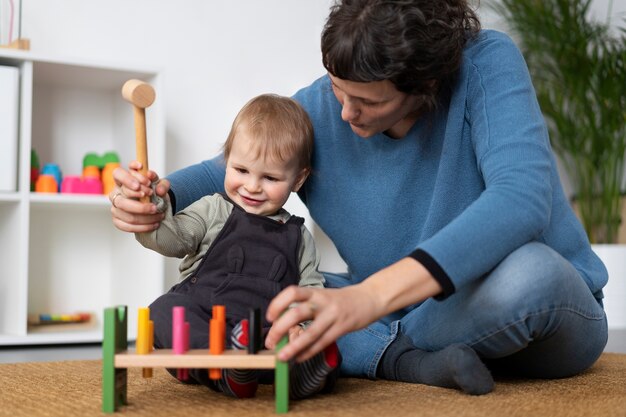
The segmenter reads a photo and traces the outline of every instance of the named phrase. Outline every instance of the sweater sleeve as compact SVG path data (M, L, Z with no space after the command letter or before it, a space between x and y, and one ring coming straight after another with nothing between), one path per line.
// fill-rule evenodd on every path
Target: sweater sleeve
M178 212L204 196L225 191L223 186L225 173L225 165L223 159L223 155L220 155L210 160L206 160L197 164L178 170L167 176L167 178L170 182L170 199L172 203L172 209L174 213Z
M471 130L470 136L485 188L481 195L458 216L440 231L420 244L417 249L426 252L451 280L453 285L444 291L445 297L470 281L484 276L509 254L527 242L540 238L550 219L552 198L551 173L554 163L544 122L523 57L511 40L505 34L491 34L474 53L467 56L463 76L468 80L465 101L465 122Z

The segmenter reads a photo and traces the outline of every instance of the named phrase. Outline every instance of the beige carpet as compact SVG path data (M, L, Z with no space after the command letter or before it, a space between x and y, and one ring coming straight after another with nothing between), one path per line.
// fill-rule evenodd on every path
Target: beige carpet
M562 380L497 380L495 392L485 396L471 397L457 391L411 384L355 379L340 379L337 391L333 394L290 403L290 416L353 416L357 417L446 416L507 417L523 416L542 417L581 416L626 417L626 355L604 354L594 367L582 375ZM101 361L66 361L54 362L10 364L0 364L0 416L15 416L40 417L51 416L80 417L101 415ZM143 379L138 369L130 369L129 374L128 405L116 414L121 416L182 417L205 416L274 416L274 400L271 387L263 386L255 399L242 400L231 399L202 387L181 384L160 368L155 370L153 379Z

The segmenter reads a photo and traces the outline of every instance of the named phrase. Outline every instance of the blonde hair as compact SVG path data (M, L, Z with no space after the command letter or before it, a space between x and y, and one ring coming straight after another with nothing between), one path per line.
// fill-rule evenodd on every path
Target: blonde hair
M293 158L297 159L299 169L311 169L311 157L313 149L313 127L305 110L294 99L274 94L264 94L256 97L247 102L239 112L234 120L228 137L223 147L224 160L228 160L234 139L240 129L244 128L255 144L256 158L273 159L283 162Z

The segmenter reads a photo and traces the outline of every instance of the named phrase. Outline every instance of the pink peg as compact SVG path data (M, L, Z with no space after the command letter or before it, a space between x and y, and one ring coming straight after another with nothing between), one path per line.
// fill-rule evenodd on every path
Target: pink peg
M172 311L172 318L173 352L176 354L184 354L189 348L189 323L185 321L185 307L175 306ZM182 368L177 370L177 378L184 381L188 379L188 369Z

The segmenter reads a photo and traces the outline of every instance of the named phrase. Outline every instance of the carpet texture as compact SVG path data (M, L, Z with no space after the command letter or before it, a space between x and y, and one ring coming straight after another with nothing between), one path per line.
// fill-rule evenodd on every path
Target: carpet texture
M589 371L575 377L558 380L497 379L494 393L479 397L471 397L454 390L402 383L345 378L339 380L336 393L291 402L288 416L331 416L380 417L417 416L459 417L524 416L542 417L581 416L626 417L626 355L605 353ZM0 364L0 416L23 417L43 417L50 416L79 417L105 415L101 413L101 361L65 361L32 363ZM142 379L140 369L129 369L128 404L115 414L122 416L180 417L205 416L274 416L274 399L271 386L262 386L255 399L232 399L211 391L204 387L181 384L162 369L155 369L153 379Z

